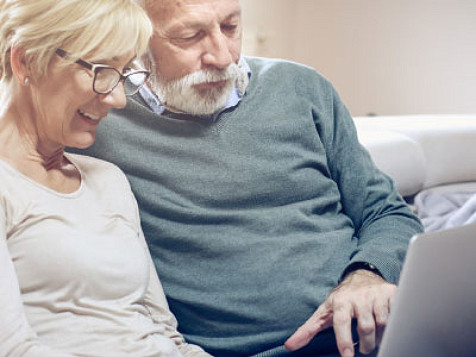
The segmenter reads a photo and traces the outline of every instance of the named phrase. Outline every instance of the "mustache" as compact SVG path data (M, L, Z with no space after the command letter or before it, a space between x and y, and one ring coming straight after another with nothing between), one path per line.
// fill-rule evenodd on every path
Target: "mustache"
M235 80L238 78L239 72L239 68L237 64L233 63L226 68L221 70L219 69L209 69L199 70L189 74L172 82L174 86L192 86L205 83L222 81Z

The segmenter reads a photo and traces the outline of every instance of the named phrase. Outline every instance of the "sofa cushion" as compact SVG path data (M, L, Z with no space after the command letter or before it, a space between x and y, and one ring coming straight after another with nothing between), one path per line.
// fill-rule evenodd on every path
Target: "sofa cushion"
M476 146L476 115L409 115L400 116L356 117L355 121L359 137L362 143L368 150L379 168L394 178L401 194L405 196L414 194L421 189L446 184L461 182L476 181L476 157L474 153Z
M365 129L362 125L358 131L359 140L368 151L376 165L384 172L394 179L398 190L402 196L409 196L415 194L423 188L425 180L425 167L426 165L424 155L419 144L410 138L400 133L372 128Z

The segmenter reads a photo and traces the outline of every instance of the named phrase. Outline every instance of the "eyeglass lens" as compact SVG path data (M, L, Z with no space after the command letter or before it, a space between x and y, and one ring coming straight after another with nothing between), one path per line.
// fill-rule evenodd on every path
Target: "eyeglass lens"
M94 84L94 90L99 93L108 93L117 85L121 78L121 76L115 69L111 68L101 68L96 71L96 74ZM124 91L126 95L131 95L136 93L145 82L147 78L145 73L137 72L139 73L134 73L127 76L124 82Z
M139 73L141 72L133 74L132 74L128 76L124 82L124 90L126 95L131 95L136 93L144 84L147 79L147 75L144 73Z

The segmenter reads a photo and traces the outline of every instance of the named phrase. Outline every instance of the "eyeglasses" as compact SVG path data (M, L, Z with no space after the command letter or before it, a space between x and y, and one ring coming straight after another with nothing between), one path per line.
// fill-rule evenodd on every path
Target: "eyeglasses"
M100 94L110 94L122 80L124 86L124 92L126 96L130 96L136 94L144 84L151 73L143 69L128 69L127 73L123 74L119 72L116 68L107 65L91 63L81 59L79 59L74 62L90 70L94 73L93 86L93 92ZM70 55L62 49L58 48L56 50L56 54L65 59L69 59Z

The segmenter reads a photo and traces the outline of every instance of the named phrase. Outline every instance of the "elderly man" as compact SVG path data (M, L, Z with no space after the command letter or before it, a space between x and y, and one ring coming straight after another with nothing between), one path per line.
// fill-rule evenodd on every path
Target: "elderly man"
M189 341L200 345L216 356L342 355L369 354L378 345L390 311L402 263L410 237L421 230L421 225L395 190L392 181L378 170L358 142L351 117L331 85L313 69L284 61L243 57L241 53L242 22L239 0L150 0L143 3L155 26L155 33L150 44L150 61L153 71L149 86L131 99L125 109L114 111L98 130L99 140L88 153L116 163L127 173L139 203L143 227L171 309L178 318L180 330Z

